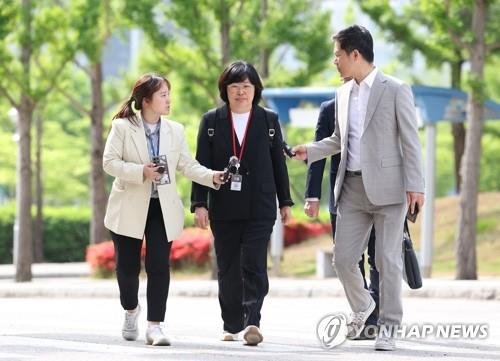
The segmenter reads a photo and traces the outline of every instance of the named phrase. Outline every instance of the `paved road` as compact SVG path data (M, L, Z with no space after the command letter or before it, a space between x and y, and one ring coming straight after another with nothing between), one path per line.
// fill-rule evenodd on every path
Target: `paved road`
M167 328L172 340L172 347L153 347L144 345L145 311L142 315L140 340L128 343L120 338L120 329L123 315L117 299L107 298L5 298L1 300L0 317L0 360L18 361L31 360L49 361L86 360L126 361L139 360L318 360L417 360L425 358L468 361L473 360L500 360L500 302L457 299L428 299L406 298L404 302L405 308L405 323L489 323L489 337L483 340L445 339L430 338L421 340L414 339L399 341L397 352L373 352L373 341L349 341L338 347L328 350L322 348L316 338L316 325L321 316L332 312L349 310L345 298L298 298L269 297L264 305L262 328L266 341L257 347L247 347L238 342L222 342L217 340L221 329L218 304L216 298L191 298L173 297L168 301L167 316ZM145 307L145 299L140 301Z

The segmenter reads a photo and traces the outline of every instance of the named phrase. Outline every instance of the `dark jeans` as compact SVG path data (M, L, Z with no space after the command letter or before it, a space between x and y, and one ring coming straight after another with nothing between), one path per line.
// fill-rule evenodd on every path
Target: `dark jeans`
M211 221L210 223L213 234L218 270L219 300L224 330L233 333L237 333L249 325L260 326L261 310L264 298L268 292L269 286L267 272L267 252L268 244L275 220L244 220L242 221Z
M151 198L145 229L146 250L145 265L148 280L147 285L147 321L163 322L165 317L167 299L170 281L169 262L170 251L172 243L168 242L160 204L158 198ZM116 266L116 271L120 294L121 305L126 310L136 309L138 303L139 275L141 267L141 254L142 240L118 234L111 232L115 248Z
M376 267L375 260L375 230L373 225L370 234L367 248L369 269L370 283L368 286L365 275L365 257L364 252L361 257L359 264L360 271L363 277L364 282L364 286L370 293L370 294L376 303L376 307L372 313L368 318L365 324L368 325L377 325L378 320L379 304L379 273ZM335 234L336 222L336 215L331 213L330 212L330 217L332 225L332 233Z

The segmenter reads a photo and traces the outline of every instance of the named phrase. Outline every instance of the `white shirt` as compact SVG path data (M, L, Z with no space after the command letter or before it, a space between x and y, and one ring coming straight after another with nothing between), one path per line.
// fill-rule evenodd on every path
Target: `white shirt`
M241 146L241 144L245 135L245 133L247 125L249 118L250 112L242 113L238 113L232 112L233 123L238 140Z
M349 100L349 110L348 115L349 119L348 140L348 144L347 169L353 171L361 170L360 140L362 133L366 115L366 112L372 86L377 73L377 68L374 68L361 82L359 85L354 80Z

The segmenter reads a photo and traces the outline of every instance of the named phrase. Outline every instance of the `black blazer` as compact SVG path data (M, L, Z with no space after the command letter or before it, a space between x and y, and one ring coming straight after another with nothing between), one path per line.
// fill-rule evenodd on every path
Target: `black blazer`
M332 135L335 127L335 100L330 100L321 104L315 135L315 142ZM308 170L305 197L308 198L321 198L321 189L324 167L325 167L326 159L322 159L311 164ZM329 207L330 213L336 213L336 210L333 189L334 191L335 181L340 161L340 153L339 153L331 157L330 170L330 194Z
M217 221L260 219L275 219L277 214L276 201L277 196L280 207L293 205L290 195L288 173L282 146L283 141L277 114L259 106L254 106L251 121L249 126L245 148L239 171L243 178L242 191L230 191L230 182L222 185L219 190L210 189L197 183L192 183L191 204L191 213L199 206L209 209L209 219ZM225 105L217 109L213 109L203 115L198 132L196 158L202 165L215 170L222 170L227 166L229 159L233 154L232 143L232 131L228 107ZM270 143L268 121L274 125L275 133L272 148ZM215 124L215 132L210 143L208 133L209 124ZM236 136L237 149L238 155L240 151L240 145ZM210 117L216 121L208 122Z

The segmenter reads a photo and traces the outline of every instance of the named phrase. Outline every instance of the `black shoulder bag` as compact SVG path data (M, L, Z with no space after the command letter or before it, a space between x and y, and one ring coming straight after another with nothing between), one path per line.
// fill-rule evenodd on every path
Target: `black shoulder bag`
M419 265L413 246L409 231L407 220L405 219L404 225L403 242L402 252L403 254L403 272L404 278L408 285L412 289L418 289L422 287L422 279Z

